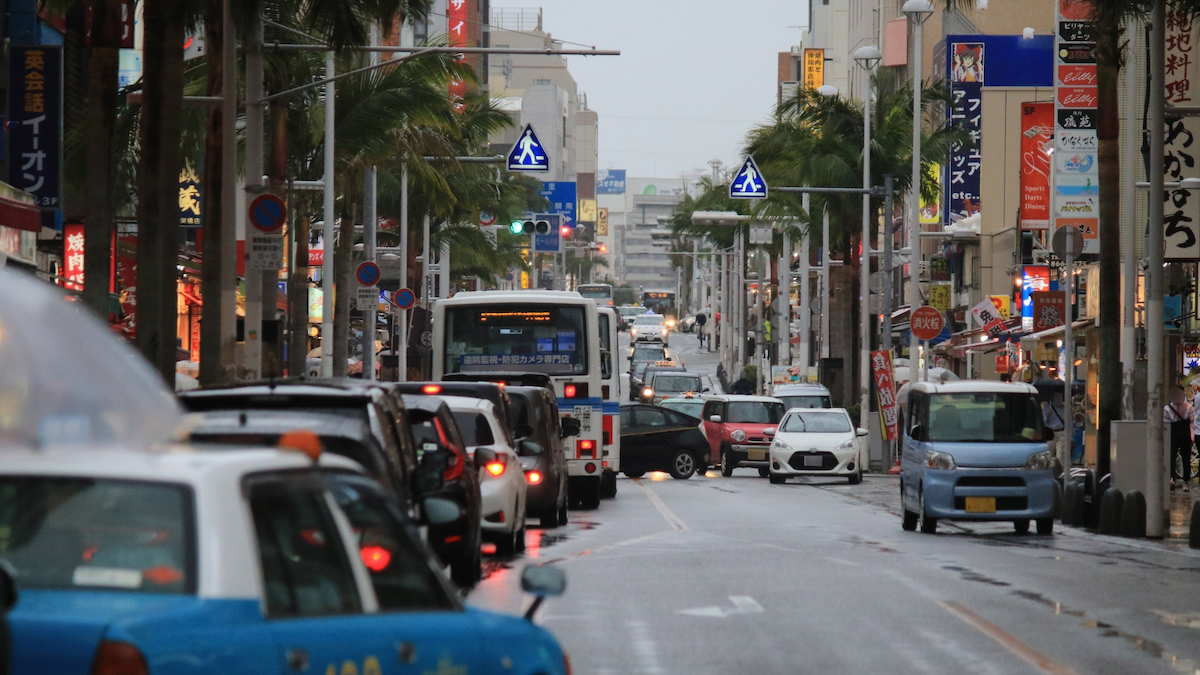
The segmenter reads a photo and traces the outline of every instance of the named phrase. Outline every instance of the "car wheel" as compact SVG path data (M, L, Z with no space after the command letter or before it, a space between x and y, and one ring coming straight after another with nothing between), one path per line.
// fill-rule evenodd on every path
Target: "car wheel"
M670 473L672 477L678 480L685 480L690 478L695 473L696 467L696 462L694 457L690 452L684 451L679 451L673 456L670 467Z
M761 467L758 469L758 473L761 478L766 478L770 476L770 472L769 468L765 467Z
M624 475L628 478L640 478L645 475L646 471L630 471L626 470L628 471L623 471Z
M582 508L586 510L593 510L599 508L600 504L600 480L590 480L585 483L587 485L585 493L581 499Z
M771 472L769 475L770 484L777 485L786 483L787 477L786 475Z
M514 534L514 550L518 552L523 552L526 548L526 523L523 518L520 529Z
M567 501L565 498L563 502L558 508L558 523L561 527L568 524L569 518Z
M906 531L915 531L918 524L918 515L907 508L905 501L905 495L903 482L900 483L900 501L903 513L902 518L902 528Z
M721 452L721 472L724 477L730 477L736 467L735 463L723 449Z
M515 531L507 533L498 533L496 541L496 556L504 558L510 558L514 556L516 552L516 538L517 532Z
M1036 530L1039 535L1052 535L1053 533L1054 522L1053 518L1047 518L1045 519L1037 519L1036 524Z
M616 472L607 472L602 474L601 480L600 495L600 499L610 499L615 498L617 491Z
M857 485L861 483L863 474L862 474L861 470L851 475L850 474L848 481L850 485Z
M557 506L551 506L539 513L538 517L540 525L543 529L552 529L559 526L559 512Z
M1019 519L1014 521L1014 526L1016 533L1021 534L1027 534L1030 529L1030 521L1027 519Z
M477 544L469 550L462 551L450 564L451 578L458 587L467 588L474 586L482 576L482 557L480 548Z
M920 496L919 503L918 522L922 533L931 534L936 533L937 523L937 519L926 516L926 510L923 491Z

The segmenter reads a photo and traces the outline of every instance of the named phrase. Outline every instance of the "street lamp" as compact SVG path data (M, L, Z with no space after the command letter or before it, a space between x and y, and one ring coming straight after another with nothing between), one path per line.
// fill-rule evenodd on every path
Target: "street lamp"
M923 58L922 27L934 10L930 0L907 0L901 9L913 27L914 39L913 68L912 169L908 227L909 246L913 252L910 262L910 320L920 302L919 281L920 253L918 236L919 220L921 124L922 62ZM910 381L919 381L917 366L918 350L918 340L910 329Z
M817 88L817 93L825 97L832 97L837 96L839 92L837 88L831 85L827 84Z
M861 336L860 361L860 405L859 428L867 428L869 422L870 368L870 315L869 311L870 227L870 194L864 194L862 198L862 225L860 267L860 330ZM854 61L867 72L867 85L864 100L863 189L870 189L871 185L870 151L871 145L871 73L882 58L880 51L874 46L864 46L855 51Z

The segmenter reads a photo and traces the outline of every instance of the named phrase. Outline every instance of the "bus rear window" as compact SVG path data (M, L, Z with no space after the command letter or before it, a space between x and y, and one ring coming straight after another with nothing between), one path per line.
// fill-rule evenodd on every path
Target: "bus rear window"
M550 374L586 374L588 363L587 333L584 307L578 306L487 305L472 307L451 307L446 310L444 373L501 371L506 372L538 372Z

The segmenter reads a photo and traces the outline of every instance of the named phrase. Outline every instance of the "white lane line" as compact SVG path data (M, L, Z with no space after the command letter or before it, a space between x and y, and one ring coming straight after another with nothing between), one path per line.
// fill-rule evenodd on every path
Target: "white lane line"
M643 621L627 621L626 625L629 630L631 638L630 645L640 667L639 672L649 675L657 675L664 672L658 660L657 647L656 643L649 634L649 625Z
M750 596L727 596L733 605L732 609L715 606L710 606L679 610L675 613L684 615L711 618L725 618L736 615L765 613L763 607Z
M643 481L639 479L635 481L640 488L644 491L651 502L668 523L672 526L675 531L689 531L690 528L674 513L669 508L653 490Z
M654 491L649 488L641 479L635 479L634 482L646 493L649 500L669 524L672 529L633 538L587 549L583 551L544 561L541 564L558 564L603 552L630 546L680 532L690 531L687 525L666 506Z

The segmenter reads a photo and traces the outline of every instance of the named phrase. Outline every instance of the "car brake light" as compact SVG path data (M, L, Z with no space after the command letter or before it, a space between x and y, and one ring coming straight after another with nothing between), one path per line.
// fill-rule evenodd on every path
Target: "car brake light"
M434 395L439 394L442 390L442 386L434 384L429 384L422 387L422 393L429 395Z
M575 398L577 393L577 389L576 385L572 384L567 384L564 389L564 396L567 398Z
M113 641L105 641L100 644L94 660L91 675L148 675L148 668L144 657L137 647L127 642Z
M507 459L502 456L498 456L496 459L486 464L485 468L488 473L493 476L498 477L504 474L507 464Z
M537 484L541 482L543 478L542 474L538 471L529 471L525 473L527 480L527 484Z
M360 555L366 567L373 572L380 572L387 568L390 563L391 555L385 548L375 545L362 547L360 550Z

